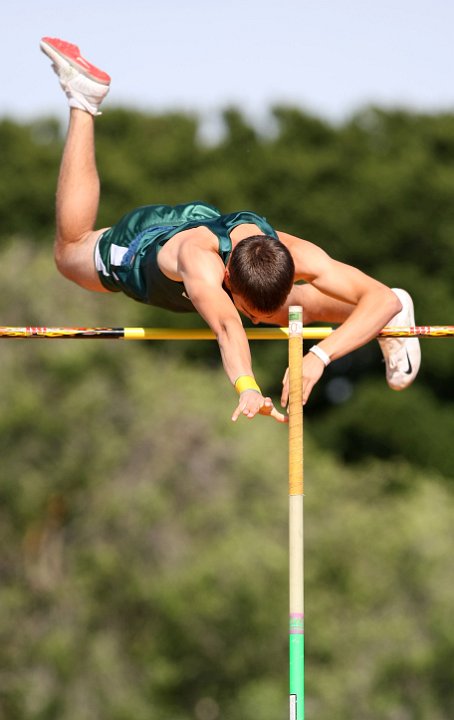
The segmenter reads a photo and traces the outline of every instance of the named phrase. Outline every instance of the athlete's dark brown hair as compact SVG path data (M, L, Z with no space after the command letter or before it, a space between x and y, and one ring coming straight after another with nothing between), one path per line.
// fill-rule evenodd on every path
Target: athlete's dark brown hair
M255 235L241 240L232 251L228 267L231 291L239 295L253 308L263 313L270 314L274 313L284 304L293 285L295 268L292 256L286 246L278 240L270 236L264 235Z

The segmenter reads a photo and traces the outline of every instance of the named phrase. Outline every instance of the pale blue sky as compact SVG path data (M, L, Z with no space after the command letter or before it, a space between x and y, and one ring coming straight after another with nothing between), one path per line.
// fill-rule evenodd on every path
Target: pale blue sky
M70 3L53 0L16 0L3 3L0 84L0 115L26 119L43 114L66 114L66 101L44 55L37 49L41 35L57 36L78 43L84 56L113 75L112 91L105 105L128 105L147 110L183 109L210 115L231 104L242 108L247 116L263 117L274 103L292 104L331 120L341 120L369 102L387 107L398 105L429 112L454 110L454 79L453 74L454 0L261 0L163 0L159 3L142 0L80 0Z

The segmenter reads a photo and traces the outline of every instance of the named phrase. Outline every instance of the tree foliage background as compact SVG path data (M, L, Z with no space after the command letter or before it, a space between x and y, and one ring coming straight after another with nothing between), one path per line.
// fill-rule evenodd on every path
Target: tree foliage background
M222 372L215 343L62 342L5 340L1 342L0 487L0 718L7 720L249 720L287 717L287 430L265 418L233 425L229 416L236 400ZM454 414L454 342L423 339L423 366L416 384L403 394L387 388L376 342L329 366L305 413L307 657L307 716L325 720L444 720L454 716L453 542ZM185 114L145 115L117 108L97 120L98 158L103 190L98 225L108 226L136 204L204 199L228 211L249 208L265 215L276 227L315 241L337 258L353 264L392 286L404 286L415 298L418 324L452 324L454 316L454 115L427 116L369 107L338 127L294 108L277 106L270 114L268 132L259 132L234 108L224 111L224 135L211 144L201 140L199 118ZM58 276L52 261L55 186L65 129L52 117L23 124L4 117L0 122L1 325L197 325L201 320L159 312L117 296L91 295ZM256 343L252 347L257 377L277 401L286 361L285 343Z

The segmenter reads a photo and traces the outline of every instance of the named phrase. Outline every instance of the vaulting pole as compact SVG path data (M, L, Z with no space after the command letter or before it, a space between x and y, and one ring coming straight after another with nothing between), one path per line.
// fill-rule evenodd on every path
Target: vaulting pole
M290 720L304 720L304 550L303 517L304 487L303 476L303 417L302 394L303 332L302 307L292 305L289 309L289 613L290 707Z

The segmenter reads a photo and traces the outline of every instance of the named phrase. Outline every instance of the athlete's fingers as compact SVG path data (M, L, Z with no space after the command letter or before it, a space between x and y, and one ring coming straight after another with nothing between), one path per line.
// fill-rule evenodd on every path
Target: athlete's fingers
M236 422L245 409L243 404L239 404L232 414L232 418L231 418L233 422Z
M289 395L289 370L288 367L284 375L282 383L283 387L281 397L281 405L282 407L286 407L288 403Z
M271 410L270 416L274 418L277 422L282 423L288 423L288 415L285 415L277 410L277 409L273 407L272 412Z
M311 380L306 382L304 378L303 380L303 388L302 399L303 407L307 402L308 400L312 390L315 384L315 382Z
M246 392L241 394L239 403L232 416L232 421L235 423L241 414L248 418L251 419L259 412L264 402L263 396L254 391L252 392Z
M258 414L269 416L281 423L289 422L287 416L277 411L270 397L262 398L259 395L260 399L257 396L252 403L250 400L241 399L232 416L232 421L236 422L241 415L242 415L250 419L254 418Z
M287 416L279 412L274 406L271 398L267 397L263 406L260 410L260 414L265 415L272 417L277 421L283 423L288 422Z

